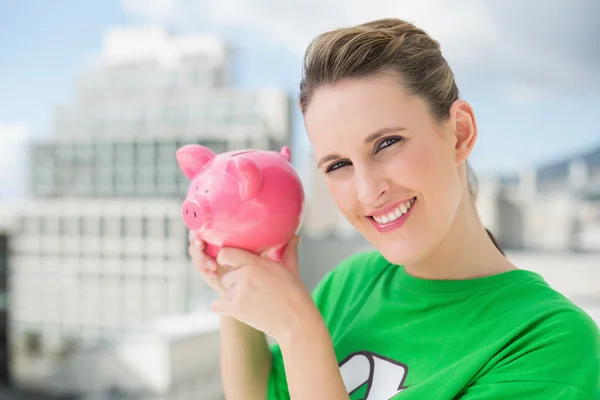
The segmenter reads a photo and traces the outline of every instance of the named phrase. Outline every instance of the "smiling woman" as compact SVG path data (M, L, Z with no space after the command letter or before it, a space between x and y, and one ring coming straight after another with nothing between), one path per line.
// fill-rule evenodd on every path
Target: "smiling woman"
M283 267L227 248L216 260L234 270L213 281L236 293L218 303L216 310L223 315L221 355L224 387L228 399L429 399L493 400L508 399L594 399L600 388L600 335L597 326L587 314L549 286L540 275L514 266L503 254L477 215L467 161L479 137L473 108L460 97L453 75L436 42L414 25L396 19L385 19L323 33L314 40L306 54L299 101L307 131L335 204L353 226L377 249L372 252L355 254L330 271L309 297L297 274L296 241L286 250ZM212 261L190 249L199 267ZM278 342L269 349L261 332L269 334Z

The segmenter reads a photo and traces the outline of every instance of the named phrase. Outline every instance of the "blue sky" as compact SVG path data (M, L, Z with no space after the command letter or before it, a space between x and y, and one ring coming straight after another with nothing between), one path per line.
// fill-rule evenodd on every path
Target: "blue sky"
M300 75L300 53L287 42L256 24L247 23L238 16L227 20L219 9L221 19L198 18L192 22L181 23L181 18L158 18L143 12L125 12L121 1L113 0L90 1L72 0L45 1L41 0L0 0L0 123L24 123L29 127L31 137L43 137L51 134L52 106L67 102L74 96L75 78L84 66L87 55L100 49L104 30L111 26L158 21L185 30L209 31L225 35L237 50L235 72L236 84L251 88L274 83L285 85L295 95ZM503 85L521 73L518 69L511 69L516 60L503 59L502 47L498 47L493 65L482 65L480 69L458 68L457 79L463 97L474 105L479 126L479 141L471 161L477 172L507 171L525 165L550 160L600 144L600 130L596 119L600 112L600 90L586 90L585 82L576 89L563 91L558 84L552 93L540 95L540 90L530 95L531 89L511 91L509 96ZM524 85L540 76L549 76L537 88L553 84L564 77L554 79L549 53L538 52L540 56L530 63L520 82ZM296 138L293 144L308 148L299 116L296 115ZM449 43L449 47L463 51L470 48ZM490 58L485 54L470 54L471 57ZM148 0L139 4L168 3ZM531 50L546 48L539 42ZM458 51L454 51L454 60L461 61ZM258 14L254 19L259 21L258 16L268 18L268 13ZM284 17L275 15L273 21L277 21ZM506 68L498 68L503 62L507 63ZM215 3L208 3L207 7L215 8ZM174 4L185 4L176 0L170 1ZM532 35L543 34L532 30ZM567 81L565 87L573 86ZM478 53L474 46L472 53Z

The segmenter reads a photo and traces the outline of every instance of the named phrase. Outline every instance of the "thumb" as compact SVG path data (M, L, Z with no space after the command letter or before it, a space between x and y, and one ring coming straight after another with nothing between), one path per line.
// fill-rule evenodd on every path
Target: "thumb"
M229 300L222 299L218 299L213 301L210 303L210 310L215 313L223 315L233 316L234 312L235 312L234 308Z
M299 244L301 240L300 236L296 235L286 246L282 254L282 264L289 270L294 273L298 273L298 255L297 253Z

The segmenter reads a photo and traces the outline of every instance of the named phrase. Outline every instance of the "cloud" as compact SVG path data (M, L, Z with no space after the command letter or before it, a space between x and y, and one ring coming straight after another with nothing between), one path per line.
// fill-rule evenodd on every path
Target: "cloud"
M538 99L553 95L571 94L600 87L600 50L596 42L600 34L600 2L593 0L559 0L551 2L536 0L525 2L510 0L500 2L495 0L460 0L452 2L437 0L382 0L362 1L330 0L325 2L314 0L122 0L125 11L150 21L185 30L204 28L246 28L262 33L274 42L288 48L300 58L313 36L327 29L383 17L396 17L408 20L423 28L441 43L443 51L455 71L459 84L495 86L512 100L517 92L527 94L518 97L521 101Z
M3 173L0 176L0 201L11 200L24 194L26 183L25 157L26 145L29 138L29 132L26 126L22 124L12 123L0 123L0 169Z

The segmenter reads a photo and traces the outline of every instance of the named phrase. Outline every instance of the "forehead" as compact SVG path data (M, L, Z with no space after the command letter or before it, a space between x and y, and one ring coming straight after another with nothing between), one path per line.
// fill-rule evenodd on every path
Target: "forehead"
M363 143L365 138L374 132L386 127L397 126L409 127L415 124L422 113L423 106L417 97L408 95L403 88L399 79L392 76L384 75L375 77L343 80L332 85L325 86L316 90L305 113L305 126L316 153L332 151L332 146L338 147L344 144L354 144Z

